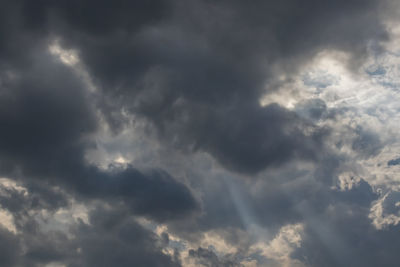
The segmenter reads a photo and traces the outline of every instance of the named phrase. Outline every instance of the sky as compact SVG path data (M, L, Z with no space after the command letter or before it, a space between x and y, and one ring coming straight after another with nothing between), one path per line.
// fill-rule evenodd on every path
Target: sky
M400 45L399 2L395 0L282 0L278 1L200 0L157 0L139 1L117 0L2 0L0 8L0 267L104 267L147 266L162 267L241 267L400 266L400 227Z

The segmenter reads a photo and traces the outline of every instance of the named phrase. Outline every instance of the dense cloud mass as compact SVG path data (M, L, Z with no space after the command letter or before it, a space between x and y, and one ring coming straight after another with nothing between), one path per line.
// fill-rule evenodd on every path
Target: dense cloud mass
M284 1L265 1L153 0L147 1L3 0L0 7L0 266L67 267L90 266L245 266L398 266L400 259L398 254L400 213L399 155L400 63L398 4L392 0Z

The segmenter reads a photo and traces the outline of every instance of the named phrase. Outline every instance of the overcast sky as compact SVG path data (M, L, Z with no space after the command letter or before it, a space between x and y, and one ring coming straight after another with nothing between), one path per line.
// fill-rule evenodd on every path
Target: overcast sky
M152 0L140 1L118 0L1 0L0 5L0 267L169 267L249 267L400 266L400 45L399 2L395 0L281 0L277 1L203 0Z

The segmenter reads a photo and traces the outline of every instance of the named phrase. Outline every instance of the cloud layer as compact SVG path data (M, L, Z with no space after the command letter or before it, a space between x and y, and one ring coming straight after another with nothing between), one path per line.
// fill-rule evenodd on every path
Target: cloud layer
M119 0L115 1L19 1L2 1L0 8L0 230L0 266L359 266L398 266L398 252L400 212L398 113L400 109L398 92L399 32L396 21L398 4L390 0L304 1L285 0L280 2L262 1L155 0L140 2Z

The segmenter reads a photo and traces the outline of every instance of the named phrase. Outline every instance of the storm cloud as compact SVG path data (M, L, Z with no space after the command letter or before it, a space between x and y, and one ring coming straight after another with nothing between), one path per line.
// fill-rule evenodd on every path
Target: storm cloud
M397 69L398 47L392 44L397 40L396 2L385 0L293 1L210 1L206 0L96 1L5 0L0 3L0 230L0 266L338 266L396 266L399 221L397 172L399 140L397 134Z

